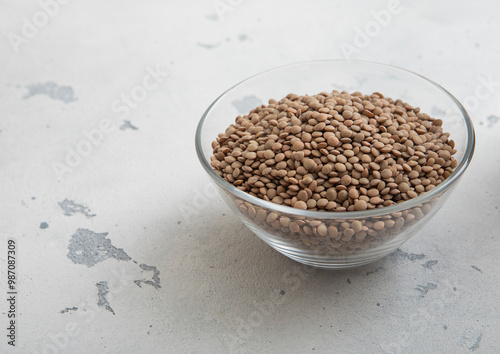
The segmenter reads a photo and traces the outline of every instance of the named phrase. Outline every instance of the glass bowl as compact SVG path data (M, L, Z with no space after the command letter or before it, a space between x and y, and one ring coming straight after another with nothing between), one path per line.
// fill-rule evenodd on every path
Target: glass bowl
M293 260L313 266L325 268L347 268L368 264L392 252L422 228L441 207L453 190L472 158L475 144L474 130L470 117L459 101L443 88L432 81L412 72L392 66L364 61L327 60L299 63L273 69L251 77L234 86L225 92L210 105L202 117L196 132L196 150L201 163L227 204L251 231L274 249ZM290 93L301 95L314 95L325 91L330 92L334 90L352 92L359 91L365 94L379 92L395 100L399 98L433 117L443 119L443 128L455 142L457 166L449 177L435 188L408 201L385 207L362 211L335 212L302 210L266 201L241 191L218 175L211 167L212 143L239 115L247 114L250 110L273 99L279 100Z

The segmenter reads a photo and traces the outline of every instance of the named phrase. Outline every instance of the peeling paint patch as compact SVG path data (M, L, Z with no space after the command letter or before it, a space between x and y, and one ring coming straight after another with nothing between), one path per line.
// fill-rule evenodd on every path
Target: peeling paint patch
M156 267L152 266L149 266L145 264L140 264L140 268L146 271L153 271L154 273L152 279L154 281L148 280L135 280L134 283L138 286L142 288L141 283L147 284L153 286L157 291L160 287L161 289L160 283L160 279L159 277L160 271L158 271Z
M366 272L366 275L370 275L375 273L383 269L383 267L379 267L371 271Z
M67 257L76 264L85 264L88 268L109 258L113 258L118 260L129 261L131 259L123 249L114 247L109 239L105 238L109 233L96 233L87 229L77 229L77 230L70 240L68 247L69 251Z
M488 124L487 127L489 128L493 127L496 123L500 121L500 117L493 115L491 115L487 117Z
M36 84L28 85L27 87L29 91L23 98L26 99L36 95L46 95L55 100L60 100L66 103L72 102L77 100L74 95L74 89L70 86L60 86L53 82L47 82L43 84Z
M124 130L128 129L133 130L138 130L138 128L136 126L132 125L130 121L128 120L124 120L124 123L120 126L120 130Z
M432 267L438 263L438 261L436 260L430 260L421 265L425 268L432 269Z
M467 349L470 351L475 351L479 349L481 340L485 330L480 328L466 327L462 333L461 343L462 347L462 348Z
M256 97L252 95L250 96L245 96L240 100L236 100L232 102L232 105L237 109L239 113L247 113L253 109L260 106L262 104L261 100Z
M433 290L437 288L437 285L432 283L427 283L427 285L423 286L424 285L419 285L414 289L421 292L420 297L425 297L430 290Z
M221 43L209 44L197 42L197 45L201 47L206 49L211 50L219 46L220 44Z
M469 350L474 351L478 349L479 347L480 342L482 338L483 333L481 333L477 338L474 343L470 348L469 346Z
M111 307L109 302L107 299L107 294L109 293L109 289L107 283L107 281L102 281L95 284L98 289L98 303L97 303L99 307L103 307L108 311L114 314L112 315L116 315L114 311Z
M434 116L444 116L446 115L446 111L437 106L433 106L431 110L431 114Z
M394 257L400 259L406 259L411 261L420 260L426 257L425 256L424 254L419 254L409 253L405 252L398 248L395 252L391 254Z
M68 216L72 216L76 213L80 213L84 215L88 218L96 216L96 214L90 214L91 210L87 207L83 205L76 203L75 202L71 200L66 199L63 201L58 203L61 208L64 212L64 215Z
M248 40L248 36L245 34L241 34L239 35L238 36L238 40L242 42Z
M77 311L78 309L78 307L72 307L70 308L68 307L60 311L61 314L67 313L71 311Z
M210 14L208 15L207 15L204 17L211 21L218 21L219 17L217 14Z

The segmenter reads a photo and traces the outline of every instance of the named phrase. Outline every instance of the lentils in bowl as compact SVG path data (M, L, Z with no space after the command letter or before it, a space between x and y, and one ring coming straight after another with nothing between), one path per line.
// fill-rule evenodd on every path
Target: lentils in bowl
M473 152L473 132L469 117L458 102L442 88L415 74L396 68L378 64L361 62L328 61L299 64L282 68L248 79L219 98L204 115L197 132L197 148L207 119L222 120L216 104L227 105L228 96L239 97L250 89L263 94L283 92L291 77L297 76L295 87L319 87L324 80L326 71L333 78L342 78L347 88L352 80L345 71L369 78L383 74L389 79L376 82L366 80L362 91L376 84L382 88L369 95L345 90L322 92L314 96L289 94L279 101L271 99L268 104L255 107L246 114L239 115L233 123L213 134L210 150L198 151L202 164L221 190L227 202L256 234L280 252L300 262L327 268L340 268L365 264L381 257L398 247L429 219L442 204L443 197L467 166ZM463 115L451 117L462 126L452 137L461 139L458 147L443 128L443 120L434 118L400 99L391 99L378 92L399 93L395 85L405 79L417 92L414 103L420 95L424 102L445 103ZM277 83L275 90L263 84L263 80ZM306 73L303 79L296 72Z
M237 117L235 122L213 142L213 154L211 164L217 174L241 190L264 200L305 210L346 211L358 211L387 206L406 201L432 189L450 175L458 163L452 156L455 152L454 143L442 129L442 121L431 117L401 100L386 99L380 92L365 96L359 92L352 93L334 91L311 96L301 96L290 94L278 102L272 99L267 106L263 105L254 109L247 115Z

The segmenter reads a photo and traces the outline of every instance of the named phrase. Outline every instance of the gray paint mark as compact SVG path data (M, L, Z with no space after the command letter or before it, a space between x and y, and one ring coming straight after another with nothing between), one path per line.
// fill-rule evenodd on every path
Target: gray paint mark
M484 335L483 329L478 328L466 327L462 333L461 344L463 348L472 351L479 349L481 338L482 340L483 333Z
M409 253L405 252L400 249L398 249L391 255L395 258L400 259L407 259L411 261L420 260L426 257L425 256L424 254L419 254Z
M443 329L447 330L448 327L445 325L443 325Z
M90 214L91 210L87 207L83 206L85 205L78 204L71 200L66 199L63 201L58 203L61 208L64 212L64 215L69 216L73 215L76 213L80 213L84 215L88 218L96 216L96 214Z
M219 17L217 14L209 14L211 15L207 15L204 17L211 21L218 21Z
M68 313L70 311L77 311L78 309L78 307L72 307L70 308L68 307L60 311L61 314Z
M379 267L371 271L366 272L366 275L370 275L375 273L383 269L383 267Z
M221 43L209 44L197 42L197 45L201 47L206 49L211 50L219 46L220 44Z
M109 293L109 289L107 283L107 281L102 281L95 284L98 289L98 306L100 307L104 307L107 311L112 312L114 316L115 314L114 310L110 307L110 303L107 299L107 294Z
M96 233L87 229L77 229L77 230L70 240L68 247L69 251L67 257L76 264L85 264L88 268L109 258L113 258L118 260L129 261L131 259L123 249L114 247L109 239L105 238L109 233Z
M500 122L500 117L492 115L491 115L487 117L488 124L487 127L490 128L494 126L499 120Z
M37 198L34 196L33 195L32 200L35 200Z
M424 298L426 294L431 290L433 290L437 288L437 285L432 283L427 283L427 285L423 286L424 285L419 285L414 289L421 292L420 297Z
M161 289L160 283L160 279L159 277L160 271L158 271L156 267L152 266L149 266L145 264L140 264L140 268L146 271L152 271L154 272L153 277L152 276L153 281L149 280L135 280L134 283L138 286L142 288L141 283L144 283L153 286L157 291L160 287Z
M431 115L436 116L444 116L446 113L446 111L436 106L433 106L431 110Z
M482 273L482 270L477 267L473 265L471 265L471 268Z
M263 103L258 98L252 95L250 96L246 96L242 98L244 99L232 101L232 105L238 110L239 113L245 114L252 110L253 109L260 106Z
M432 269L432 267L438 263L438 261L436 260L432 260L428 261L421 265L425 268Z
M129 129L134 130L138 130L138 128L136 126L132 125L130 121L128 120L124 120L124 123L120 126L120 130L124 130Z
M34 84L27 86L29 92L22 98L27 99L36 95L48 95L51 99L64 101L62 102L67 103L78 100L74 96L74 92L72 86L60 86L53 82L47 82L43 84Z
M40 229L47 229L49 226L49 224L45 222L42 222L40 225Z
M473 345L469 348L469 350L474 351L478 349L479 347L480 342L482 338L483 333L481 333L477 338Z
M245 34L241 34L239 35L238 36L238 40L242 42L248 40L249 37Z

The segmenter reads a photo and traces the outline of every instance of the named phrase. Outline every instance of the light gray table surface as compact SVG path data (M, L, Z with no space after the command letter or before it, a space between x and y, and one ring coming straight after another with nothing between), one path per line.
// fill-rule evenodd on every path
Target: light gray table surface
M39 353L444 353L500 353L500 246L499 241L500 211L500 28L498 22L500 7L496 1L231 1L6 1L0 2L0 298L7 299L7 239L17 241L16 347L7 345L8 301L0 301L0 352ZM395 253L371 265L347 271L327 271L303 267L276 252L252 234L213 191L194 151L194 132L201 114L219 94L244 78L270 68L299 61L348 57L383 62L415 71L441 84L466 105L475 125L477 142L474 159L452 196L434 219Z

